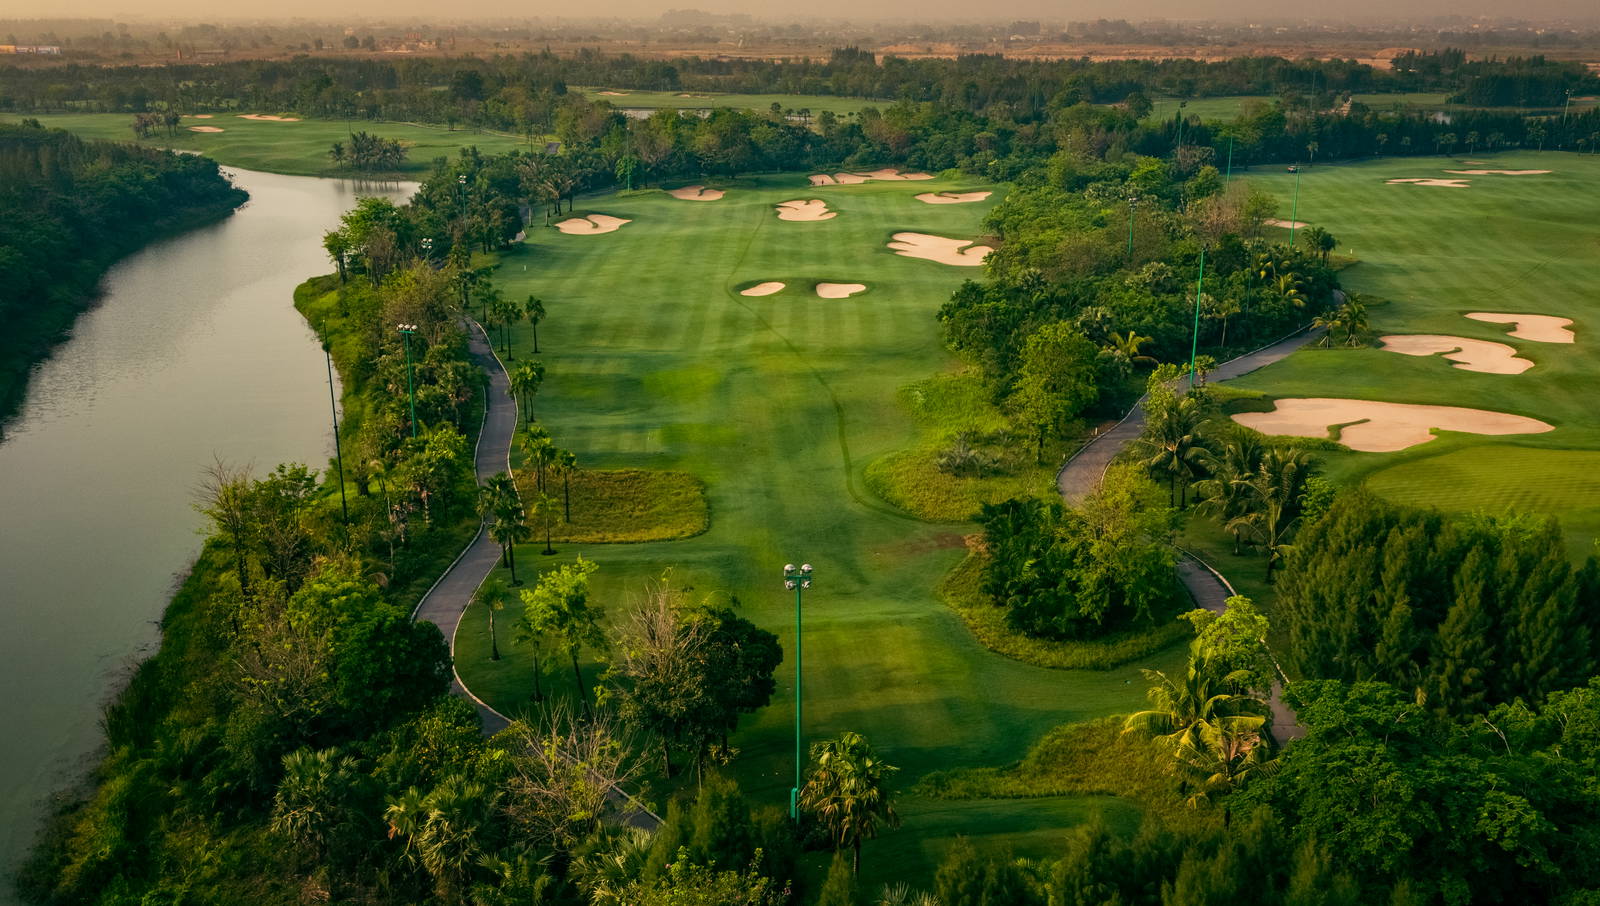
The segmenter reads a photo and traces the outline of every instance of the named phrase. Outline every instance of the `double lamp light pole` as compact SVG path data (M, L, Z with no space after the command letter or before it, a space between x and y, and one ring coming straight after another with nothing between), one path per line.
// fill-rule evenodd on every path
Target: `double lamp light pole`
M806 563L797 568L793 563L785 564L783 573L784 587L795 591L795 780L790 797L790 818L799 821L799 795L802 783L802 774L804 763L801 692L802 676L802 609L803 592L811 587L813 579L813 565Z

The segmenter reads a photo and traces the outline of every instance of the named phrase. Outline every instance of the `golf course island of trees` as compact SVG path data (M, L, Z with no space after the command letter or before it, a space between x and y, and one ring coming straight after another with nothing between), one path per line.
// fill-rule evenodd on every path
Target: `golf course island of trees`
M162 644L104 710L104 757L52 818L16 883L35 904L349 903L592 906L1066 906L1070 904L1585 904L1600 896L1600 575L1588 522L1600 492L1569 466L1565 507L1419 507L1381 489L1388 470L1505 447L1527 457L1595 451L1600 428L1573 398L1600 370L1574 270L1593 249L1600 166L1587 148L1600 114L1504 110L1596 89L1596 75L1570 63L1412 53L1387 72L1347 61L1025 62L987 56L906 61L843 48L823 62L542 56L20 69L0 105L77 124L171 110L262 138L244 162L282 150L292 172L425 173L409 204L362 197L321 239L331 273L308 276L293 298L343 379L337 457L326 466L214 464L199 481L207 542L162 620ZM31 127L4 127L4 171L171 181L215 203L235 204L210 159L90 143ZM894 100L849 115L724 107L629 114L568 84L631 91L771 92ZM1492 215L1519 260L1521 219L1575 231L1535 272L1435 237ZM423 164L383 121L507 132ZM1449 118L1338 99L1341 93L1443 90L1478 108ZM1181 86L1183 95L1271 94L1230 121L1149 112ZM1577 338L1563 359L1527 338L1536 293ZM43 249L0 264L41 286L59 280ZM77 228L63 190L37 178L56 233ZM342 116L372 121L331 149L319 127ZM1393 217L1414 247L1357 220ZM1449 341L1402 355L1409 334ZM1431 280L1463 294L1435 303Z

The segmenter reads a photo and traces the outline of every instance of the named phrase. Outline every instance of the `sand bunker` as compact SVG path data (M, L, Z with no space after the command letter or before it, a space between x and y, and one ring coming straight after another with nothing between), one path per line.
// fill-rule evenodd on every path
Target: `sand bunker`
M628 92L621 92L610 90L604 90L597 92L598 95L605 96L626 96Z
M187 127L188 131L200 133L222 133L224 129L217 127L200 125L202 126L191 126Z
M215 115L209 114L193 114L191 115L183 115L187 118L202 119L211 119Z
M785 288L785 284L781 282L774 282L770 281L760 283L746 289L740 291L740 295L752 297L768 296L777 293Z
M1499 175L1517 176L1522 175L1534 175L1549 174L1551 170L1517 170L1495 169L1469 169L1467 170L1445 170L1445 172L1454 174L1472 176Z
M696 201L714 201L723 198L725 193L723 190L709 189L700 185L693 185L670 190L667 192L676 199Z
M872 180L889 181L916 180L927 180L935 178L929 173L906 173L890 167L865 173L851 173L843 172L832 174L816 174L809 177L811 186L848 185L861 184Z
M286 122L297 122L301 119L297 117L257 114L237 115L243 119L259 121Z
M1508 332L1508 336L1546 343L1575 343L1575 336L1570 327L1572 319L1546 315L1473 312L1464 316L1470 319L1484 322L1514 325L1514 329Z
M592 235L613 232L631 220L600 214L593 214L583 218L573 218L556 223L555 227L563 233L581 235Z
M832 283L825 282L816 284L815 291L817 296L827 299L841 299L866 290L866 285L857 283Z
M1396 178L1387 180L1387 184L1412 184L1425 186L1466 188L1470 186L1466 179L1420 178Z
M1379 338L1384 350L1412 356L1430 356L1443 353L1443 358L1456 363L1453 367L1464 370L1495 374L1519 374L1536 364L1530 360L1518 357L1514 348L1505 344L1454 336L1436 335L1392 335Z
M971 240L954 239L912 232L894 233L888 247L903 256L928 260L955 266L980 266L986 257L993 249L987 246L973 245Z
M787 221L814 222L835 218L837 212L829 211L825 201L814 199L810 200L796 200L779 203L776 207L779 219Z
M930 204L953 204L977 202L987 199L993 193L988 191L960 193L945 192L933 193L924 193L914 196L917 200Z
M1304 229L1310 226L1307 222L1293 221L1278 219L1267 219L1262 221L1264 225L1289 229Z
M1231 416L1236 422L1266 434L1326 438L1332 426L1342 425L1339 442L1350 449L1368 452L1394 452L1434 440L1432 429L1491 435L1544 433L1553 430L1553 426L1537 419L1483 410L1444 406L1407 404L1349 399L1309 398L1278 399L1273 412L1241 413Z

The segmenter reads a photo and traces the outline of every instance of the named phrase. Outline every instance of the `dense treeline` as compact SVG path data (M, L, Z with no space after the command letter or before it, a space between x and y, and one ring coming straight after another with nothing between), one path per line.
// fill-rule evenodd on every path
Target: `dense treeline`
M0 356L0 420L21 400L28 371L93 297L96 284L107 266L119 257L168 232L226 215L247 197L221 174L214 162L201 158L102 142L85 142L62 130L46 130L33 123L0 126L0 242Z
M1456 714L1475 714L1504 701L1542 702L1552 692L1577 684L1591 674L1600 655L1600 569L1592 558L1578 568L1572 567L1557 524L1531 518L1455 518L1397 507L1365 494L1349 494L1301 533L1278 584L1278 618L1289 640L1284 658L1303 676L1351 681L1373 679L1416 691L1431 706Z

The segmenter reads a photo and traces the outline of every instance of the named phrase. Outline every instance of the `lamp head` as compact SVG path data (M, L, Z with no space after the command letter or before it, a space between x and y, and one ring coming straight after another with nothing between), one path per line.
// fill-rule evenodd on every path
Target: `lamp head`
M800 567L800 571L807 574L811 573L813 570L812 564L806 563Z
M784 573L791 573L796 570L796 566L792 563L789 563L784 566Z

